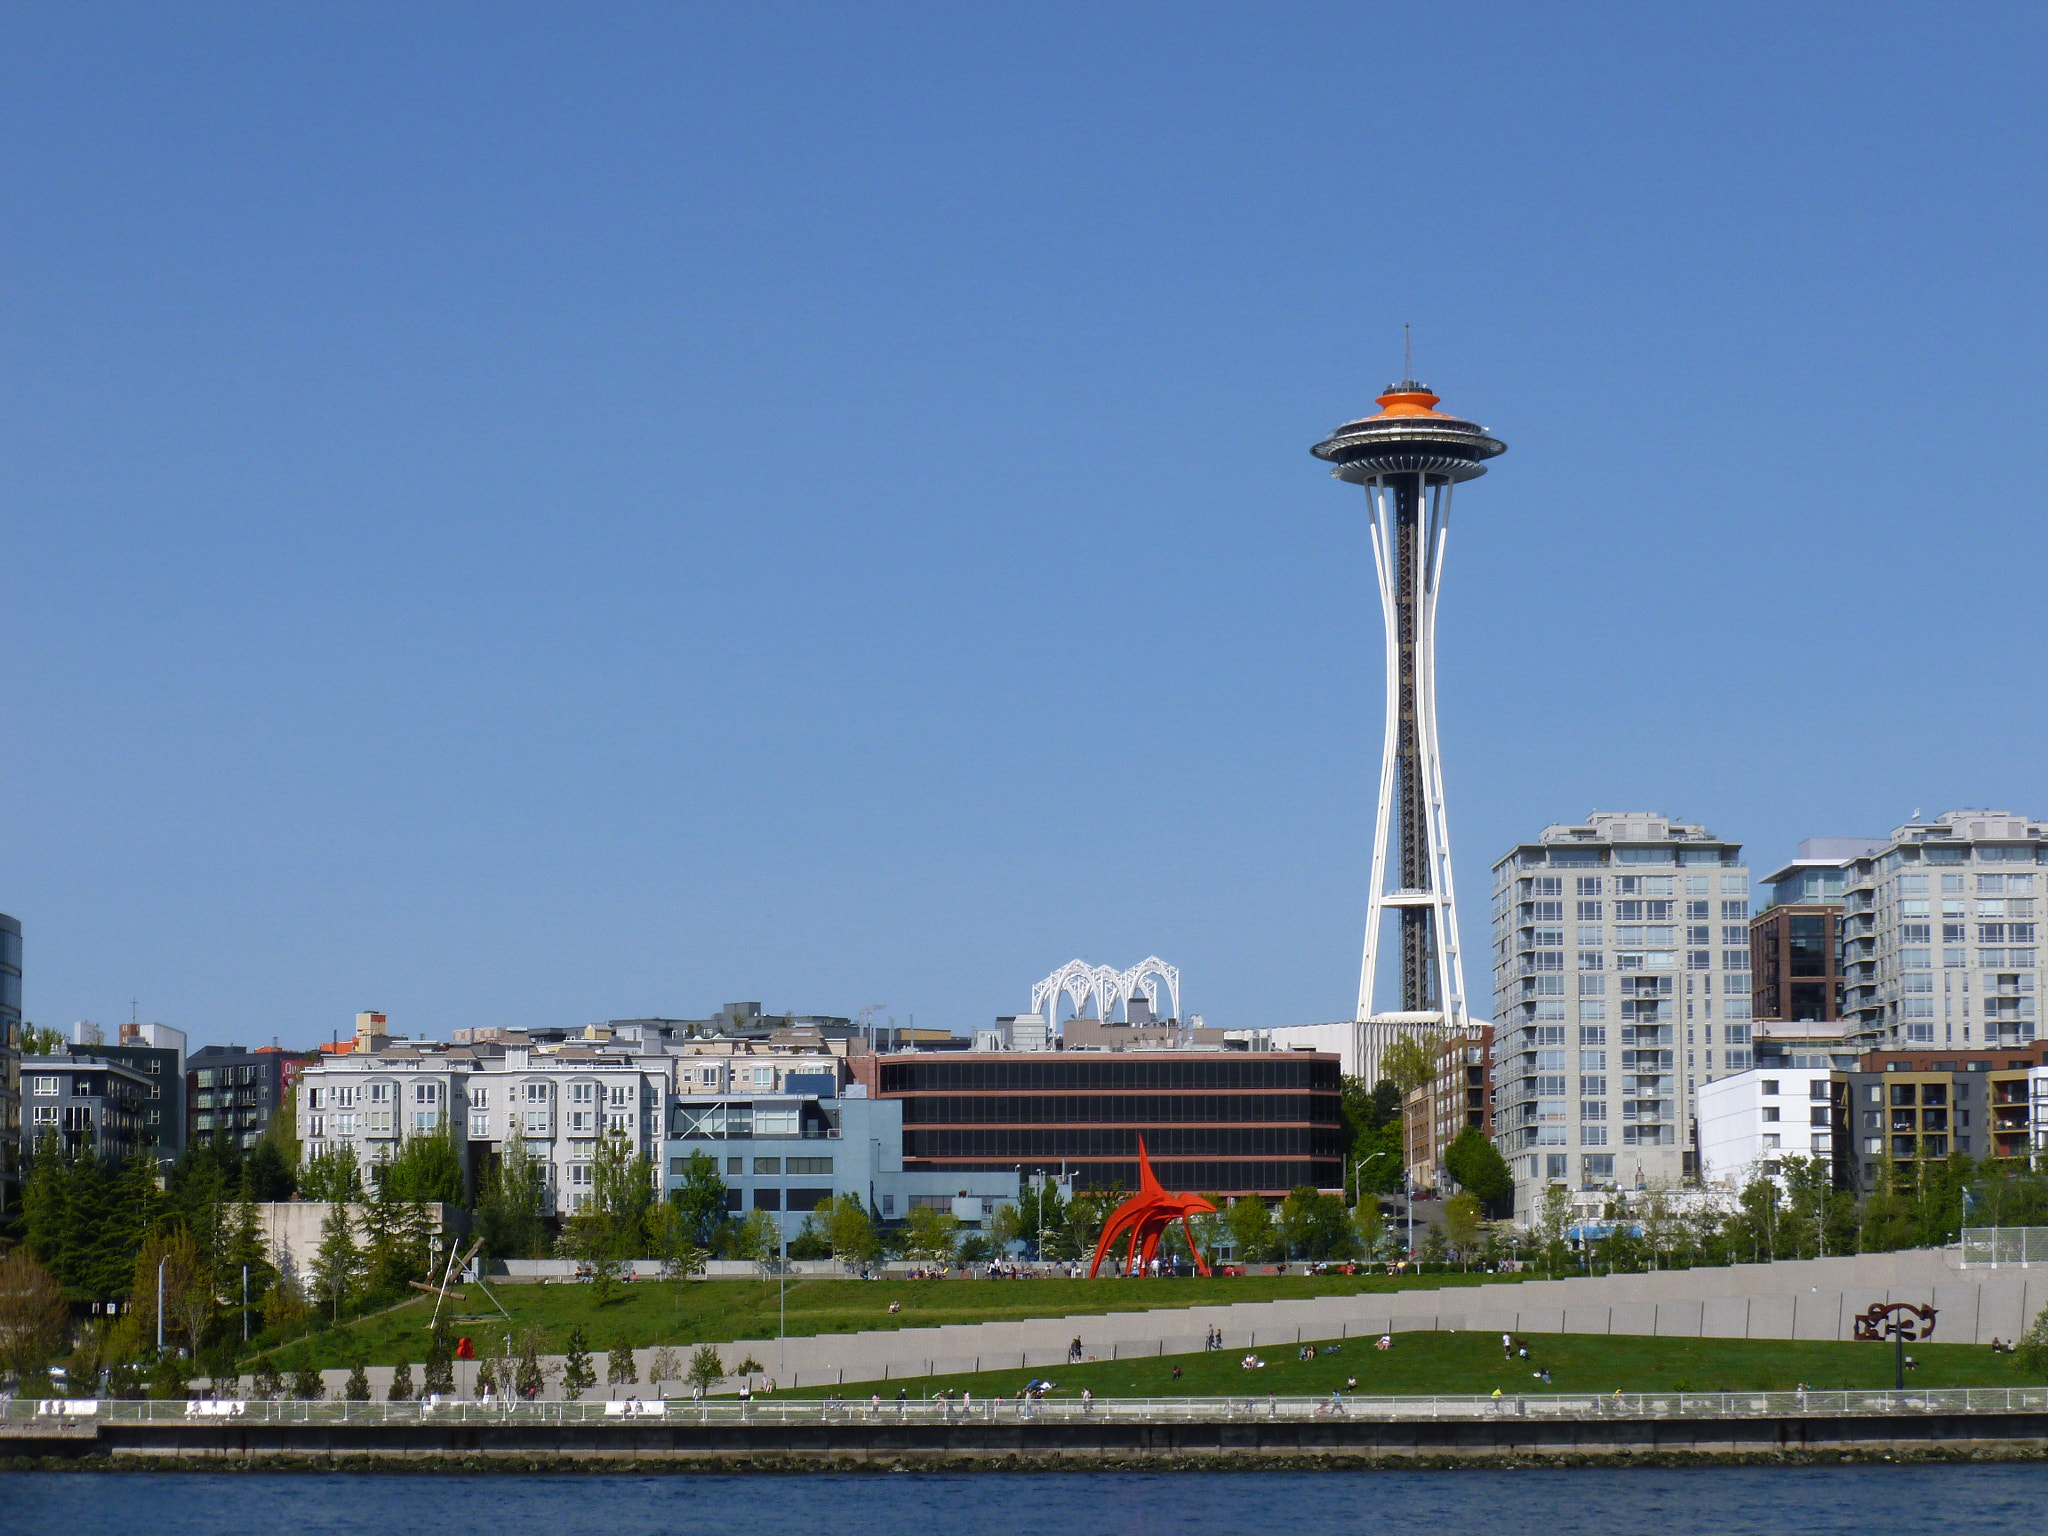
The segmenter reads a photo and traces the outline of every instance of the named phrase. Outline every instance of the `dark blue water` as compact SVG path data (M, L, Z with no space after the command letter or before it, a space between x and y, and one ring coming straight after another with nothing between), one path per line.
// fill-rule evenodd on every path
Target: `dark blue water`
M781 1476L556 1476L91 1474L0 1474L0 1529L30 1533L289 1533L293 1536L445 1530L543 1531L552 1536L669 1536L674 1533L741 1536L809 1529L908 1529L963 1536L989 1529L1114 1530L1120 1536L1255 1529L1361 1533L1523 1530L1701 1536L1912 1536L1963 1531L1978 1536L2041 1532L2048 1466L1992 1467L1272 1473Z

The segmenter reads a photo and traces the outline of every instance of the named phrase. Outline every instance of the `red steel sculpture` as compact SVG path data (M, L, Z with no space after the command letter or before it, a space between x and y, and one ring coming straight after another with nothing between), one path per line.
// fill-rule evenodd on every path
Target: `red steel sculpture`
M1214 1213L1216 1208L1201 1196L1167 1193L1155 1178L1142 1137L1139 1141L1140 1188L1137 1193L1117 1207L1105 1223L1088 1275L1094 1278L1115 1241L1128 1236L1128 1246L1117 1267L1121 1274L1143 1273L1156 1253L1161 1235L1177 1220L1181 1222L1197 1271L1205 1277L1212 1274L1192 1235L1187 1219L1193 1214Z

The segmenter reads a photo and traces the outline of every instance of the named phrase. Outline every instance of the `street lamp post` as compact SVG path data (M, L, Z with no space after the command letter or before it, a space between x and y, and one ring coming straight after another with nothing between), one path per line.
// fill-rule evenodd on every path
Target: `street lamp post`
M156 1297L156 1347L160 1355L164 1348L164 1329L163 1325L164 1305L164 1268L168 1258L167 1253L160 1258L157 1274Z

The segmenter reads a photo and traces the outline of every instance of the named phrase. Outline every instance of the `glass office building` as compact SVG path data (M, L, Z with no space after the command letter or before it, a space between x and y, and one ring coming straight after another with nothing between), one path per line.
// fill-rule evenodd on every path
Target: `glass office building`
M1338 1057L1307 1052L1062 1052L896 1055L878 1062L879 1092L902 1103L904 1168L961 1174L1002 1169L1072 1179L1072 1187L1137 1187L1140 1138L1159 1179L1169 1189L1240 1195L1281 1195L1298 1186L1339 1189L1344 1181Z

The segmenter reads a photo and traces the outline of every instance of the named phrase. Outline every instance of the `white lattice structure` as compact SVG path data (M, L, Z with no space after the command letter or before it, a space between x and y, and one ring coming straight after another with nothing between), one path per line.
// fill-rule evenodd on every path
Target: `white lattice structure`
M1127 1007L1132 997L1142 992L1157 1015L1161 982L1168 990L1173 1018L1180 1016L1179 969L1152 955L1122 973L1109 966L1094 966L1079 958L1070 961L1032 987L1032 1012L1044 1015L1049 1027L1055 1024L1060 997L1071 1000L1077 1015L1085 1013L1088 1003L1094 1002L1097 1018L1107 1023L1118 1006Z

